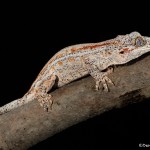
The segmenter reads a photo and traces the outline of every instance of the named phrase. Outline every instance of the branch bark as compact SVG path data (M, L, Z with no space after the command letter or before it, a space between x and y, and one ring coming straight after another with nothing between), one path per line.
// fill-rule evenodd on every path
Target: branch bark
M7 149L23 150L27 149L32 146L45 139L73 125L90 118L103 113L109 110L116 108L120 108L125 106L129 104L136 103L144 100L150 97L150 55L148 55L135 62L130 65L120 66L115 69L114 73L109 76L115 84L116 87L110 86L110 93L105 93L101 91L94 91L95 82L90 76L67 85L54 91L51 93L53 97L54 101L53 108L51 112L44 112L36 100L25 105L12 111L0 116L0 149L9 150Z

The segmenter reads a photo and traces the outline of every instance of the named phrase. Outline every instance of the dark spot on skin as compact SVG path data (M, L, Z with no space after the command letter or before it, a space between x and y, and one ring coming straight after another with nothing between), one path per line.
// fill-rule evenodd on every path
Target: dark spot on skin
M124 54L124 51L122 51L118 53L123 54Z

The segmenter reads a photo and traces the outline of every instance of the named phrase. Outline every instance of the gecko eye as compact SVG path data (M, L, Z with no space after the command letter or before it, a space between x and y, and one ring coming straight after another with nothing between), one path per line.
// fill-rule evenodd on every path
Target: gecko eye
M135 44L133 44L137 47L144 46L146 44L145 40L141 37L137 37L135 40Z

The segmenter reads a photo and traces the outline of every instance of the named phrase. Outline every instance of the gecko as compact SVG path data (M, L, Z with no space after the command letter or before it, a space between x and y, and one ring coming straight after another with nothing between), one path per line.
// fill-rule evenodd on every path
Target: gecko
M150 52L150 37L143 36L138 32L135 31L128 34L123 35L119 35L112 39L101 42L93 43L78 44L70 46L64 48L58 52L51 58L40 72L28 91L22 98L13 101L1 107L0 108L0 114L2 114L21 106L35 99L37 99L46 112L50 110L53 103L53 99L50 93L53 86L61 87L69 83L87 75L91 75L95 81L95 89L98 90L100 89L100 85L102 86L104 91L108 92L109 90L108 84L114 84L107 75L113 72L113 67L109 67L116 65L124 64L134 59L135 59L148 52Z

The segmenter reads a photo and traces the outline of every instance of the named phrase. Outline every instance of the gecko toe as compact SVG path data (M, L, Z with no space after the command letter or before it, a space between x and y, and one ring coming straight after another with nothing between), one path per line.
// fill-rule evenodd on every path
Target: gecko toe
M43 100L44 104L43 105L44 111L48 112L48 111L52 110L52 100L48 98L47 98Z
M97 92L100 88L101 83L102 85L104 93L105 92L109 92L110 91L109 88L108 84L110 84L114 86L116 85L110 80L112 79L110 79L106 76L104 76L104 77L96 81L95 91L96 90Z

